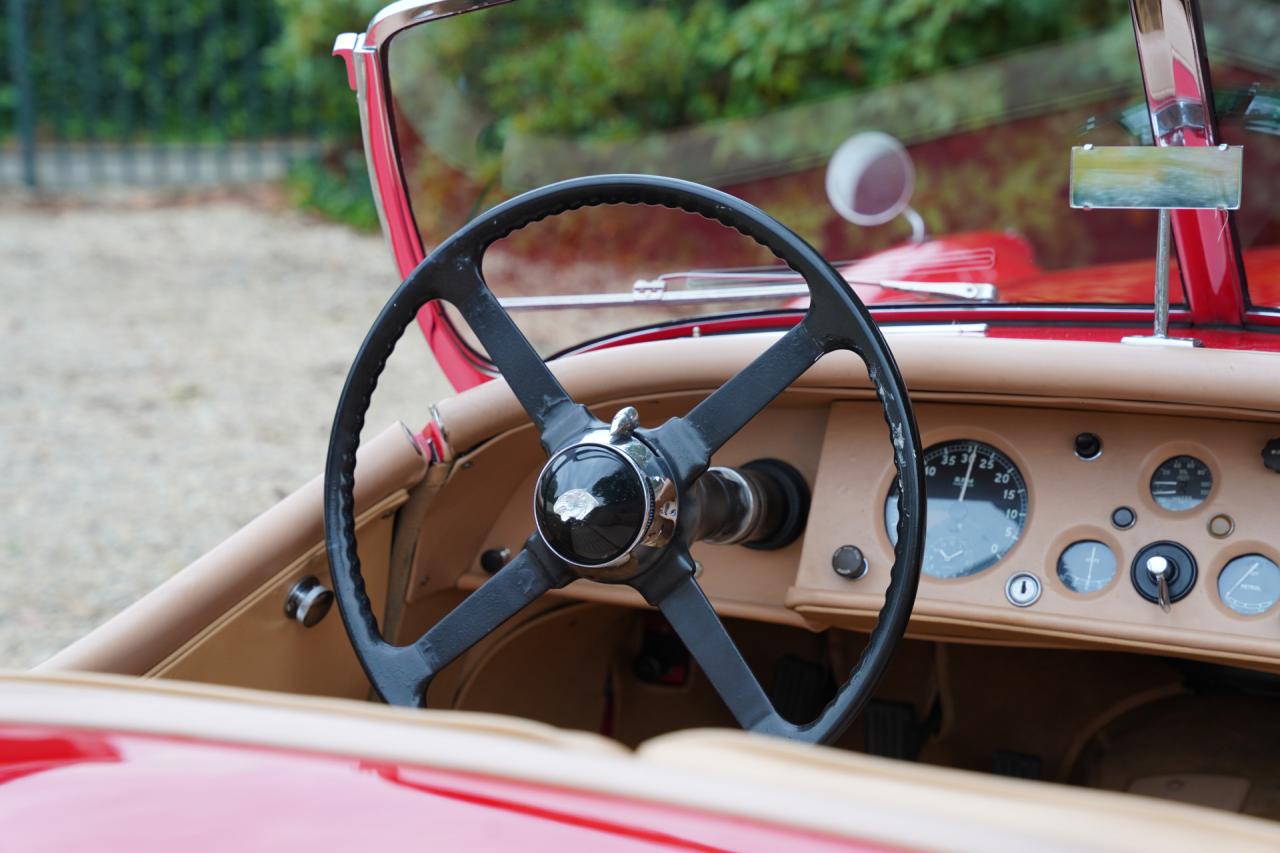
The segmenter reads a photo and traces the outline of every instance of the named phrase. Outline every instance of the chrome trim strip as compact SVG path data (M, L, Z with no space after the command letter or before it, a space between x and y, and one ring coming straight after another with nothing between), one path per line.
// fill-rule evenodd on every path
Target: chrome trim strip
M809 295L809 288L798 275L787 273L731 273L708 272L667 274L653 280L637 280L629 291L610 293L558 294L542 296L502 297L498 303L508 311L557 310L606 307L629 307L656 304L706 304L781 299L805 298ZM995 285L982 282L927 282L900 280L860 280L845 278L850 285L873 286L897 291L928 294L975 302L992 302L998 297ZM725 286L668 291L667 282L682 279L702 281L725 281Z

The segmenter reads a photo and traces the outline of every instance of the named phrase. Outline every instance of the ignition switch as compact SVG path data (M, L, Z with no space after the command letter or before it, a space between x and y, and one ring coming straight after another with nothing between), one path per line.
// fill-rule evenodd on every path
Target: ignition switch
M1150 544L1141 549L1134 558L1131 569L1131 580L1139 595L1169 612L1171 605L1188 595L1196 582L1197 570L1195 558L1185 547L1175 542L1165 541Z

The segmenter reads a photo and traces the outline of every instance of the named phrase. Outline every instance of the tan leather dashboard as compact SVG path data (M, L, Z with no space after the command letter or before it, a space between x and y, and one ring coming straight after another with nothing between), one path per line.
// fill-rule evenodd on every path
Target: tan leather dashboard
M1237 614L1221 602L1216 579L1228 559L1253 552L1280 562L1280 476L1263 467L1259 451L1268 439L1280 436L1280 357L1256 353L1150 350L1110 344L979 339L923 335L889 339L912 391L924 446L953 439L977 440L995 446L1018 466L1027 484L1028 514L1022 536L997 565L968 578L923 578L910 631L914 636L1015 644L1127 648L1280 670L1280 605L1254 617ZM809 479L815 499L803 540L781 551L763 552L730 546L696 545L704 586L721 613L806 626L868 627L882 600L892 553L882 516L892 474L885 426L860 363L829 357L730 442L714 461L732 465L769 455L792 463ZM530 531L532 483L543 461L529 428L514 428L521 416L506 388L493 383L440 404L440 416L456 453L503 427L509 431L462 454L422 531L408 596L411 601L449 584L446 564L467 566L457 585L469 589L483 582L478 556L489 547L518 548ZM767 345L767 335L664 342L574 357L555 366L569 391L607 416L620 404L635 404L647 424L681 413ZM1191 592L1167 613L1135 593L1128 572L1140 547L1159 540L1175 540L1194 554L1199 574ZM1183 453L1207 462L1215 483L1206 503L1188 512L1171 512L1156 505L1148 487L1157 465ZM1117 556L1116 578L1102 589L1083 594L1070 591L1057 576L1058 557L1066 546L1082 539L1106 544ZM868 556L869 573L854 582L832 572L831 553L845 543L859 546ZM1036 576L1043 590L1032 606L1014 607L1004 593L1008 577L1019 570ZM577 582L563 593L577 598L641 604L628 589ZM1073 437L1082 431L1101 436L1104 452L1089 462L1073 454ZM1113 526L1110 513L1121 504L1135 509L1138 520L1127 530ZM1218 514L1230 515L1234 530L1223 539L1209 534L1208 521Z
M1234 613L1220 599L1216 578L1231 558L1257 552L1280 562L1280 537L1275 525L1280 505L1280 476L1263 467L1259 449L1278 432L1273 424L1073 410L1052 410L997 406L922 404L916 407L924 445L956 439L977 439L998 448L1019 465L1029 496L1028 519L1021 538L997 565L964 578L922 578L913 620L918 631L940 636L973 636L975 631L1026 635L1048 641L1097 641L1182 656L1210 650L1267 663L1280 662L1280 608L1253 617ZM829 413L810 520L795 584L786 597L787 605L820 621L850 622L878 611L892 560L892 549L883 522L883 497L889 490L892 471L886 460L868 454L883 427L877 406L869 403L835 403ZM1183 544L1197 559L1197 580L1190 592L1167 613L1138 595L1129 577L1132 560L1145 545L1166 539ZM1148 485L1157 466L1180 453L1207 461L1215 481L1208 499L1194 510L1174 512L1157 506ZM1059 557L1070 544L1082 541L1102 542L1116 554L1116 576L1100 590L1073 592L1058 575ZM831 552L851 541L868 553L869 570L865 578L851 582L831 571ZM1020 608L1006 600L1005 584L1017 572L1030 573L1041 585L1039 600ZM1091 461L1073 453L1073 436L1090 431L1103 440L1103 453ZM1234 520L1234 532L1222 539L1209 534L1208 520L1221 513ZM1130 506L1138 517L1129 529L1117 529L1111 519L1114 508Z

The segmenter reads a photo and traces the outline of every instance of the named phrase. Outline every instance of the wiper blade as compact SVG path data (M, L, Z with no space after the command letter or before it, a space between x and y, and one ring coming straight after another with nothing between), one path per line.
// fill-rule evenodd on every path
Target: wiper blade
M637 280L629 291L620 292L509 297L500 298L499 303L507 310L559 310L577 308L716 303L798 298L809 296L808 287L795 272L762 268L733 270L698 270L669 273L652 280ZM896 279L862 280L850 278L845 274L846 281L851 285L874 286L902 292L928 294L967 302L992 302L999 296L995 285L989 283L918 281ZM669 283L681 281L684 288L671 289Z

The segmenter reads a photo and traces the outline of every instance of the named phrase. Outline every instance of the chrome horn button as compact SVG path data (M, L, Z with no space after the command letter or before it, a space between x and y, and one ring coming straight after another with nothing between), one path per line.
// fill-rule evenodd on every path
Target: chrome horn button
M580 575L607 582L622 582L636 573L631 557L638 548L665 546L674 532L677 513L677 498L673 484L653 451L632 434L639 422L634 409L628 407L620 411L611 430L590 433L578 443L555 453L544 467L535 486L534 513L537 530L548 547L564 561L577 568Z
M649 484L630 458L615 448L597 443L582 443L561 451L550 460L540 475L535 494L535 521L544 541L559 557L576 566L594 568L614 565L625 558L643 538L652 521L653 501Z

